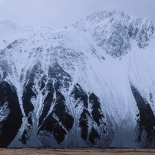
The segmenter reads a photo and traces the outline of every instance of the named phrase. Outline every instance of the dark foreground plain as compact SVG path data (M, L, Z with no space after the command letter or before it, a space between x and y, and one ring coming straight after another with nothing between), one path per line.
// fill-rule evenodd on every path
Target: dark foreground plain
M94 148L88 149L87 148L85 149L81 148L77 149L37 149L33 148L27 149L29 148L23 149L8 149L0 148L0 155L155 155L155 149L92 149Z

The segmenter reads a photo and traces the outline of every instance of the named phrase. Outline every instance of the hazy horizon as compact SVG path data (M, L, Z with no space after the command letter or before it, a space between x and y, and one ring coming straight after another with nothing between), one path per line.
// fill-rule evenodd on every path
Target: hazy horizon
M54 29L58 29L73 23L81 19L95 11L101 11L101 10L105 11L109 10L110 11L116 10L118 11L122 11L129 15L131 15L138 16L142 18L146 17L150 19L155 23L155 16L154 18L155 10L154 8L155 4L155 0L132 0L128 1L122 0L80 0L77 1L73 0L14 0L16 1L8 0L0 0L0 22L6 20L10 20L17 24L17 25L26 26L45 26L50 27Z

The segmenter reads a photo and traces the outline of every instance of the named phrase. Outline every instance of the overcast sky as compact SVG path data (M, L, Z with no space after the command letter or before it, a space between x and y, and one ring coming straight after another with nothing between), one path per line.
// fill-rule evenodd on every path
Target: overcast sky
M80 19L83 18L93 12L97 10L111 10L109 11L118 10L123 11L128 14L137 16L142 17L147 17L153 21L155 24L155 0L0 0L0 21L6 20L10 20L21 26L46 26L50 27L54 29L58 29L75 22Z

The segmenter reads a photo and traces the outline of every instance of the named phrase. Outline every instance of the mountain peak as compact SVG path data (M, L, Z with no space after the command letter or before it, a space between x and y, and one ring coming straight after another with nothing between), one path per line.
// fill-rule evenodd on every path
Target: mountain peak
M105 11L97 11L86 18L67 28L55 31L46 28L26 27L17 29L17 32L11 29L17 25L9 21L0 22L0 40L0 72L0 147L80 147L142 147L155 148L155 142L155 66L155 48L154 25L149 19L145 18L131 17L122 12L116 11L111 12Z
M129 19L129 16L123 12L122 11L118 11L114 10L115 11L96 11L91 14L85 18L88 20L93 20L101 22L99 21L107 18L112 18L119 19L117 18L121 19L122 18Z
M130 41L131 39L136 40L137 44L140 48L144 48L149 45L149 41L152 37L154 33L154 25L152 21L146 18L143 19L138 17L131 16L131 17L124 13L125 12L117 11L97 11L91 14L92 15L87 16L85 20L82 20L76 23L76 26L82 30L89 32L100 47L104 50L109 54L115 57L117 57L126 54L130 50L131 44L130 46Z
M15 29L13 30L17 29L17 25L13 22L9 20L5 20L1 22L0 23L0 28L4 28Z

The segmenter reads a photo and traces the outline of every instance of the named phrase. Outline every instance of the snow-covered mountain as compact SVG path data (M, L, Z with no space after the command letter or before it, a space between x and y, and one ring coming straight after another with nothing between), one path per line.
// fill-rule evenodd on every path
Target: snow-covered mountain
M153 23L147 18L142 19L137 17L131 17L122 12L103 12L99 11L92 14L85 19L60 30L54 30L47 28L20 27L10 21L4 21L0 23L0 147L100 147L155 147L155 46L155 28Z

